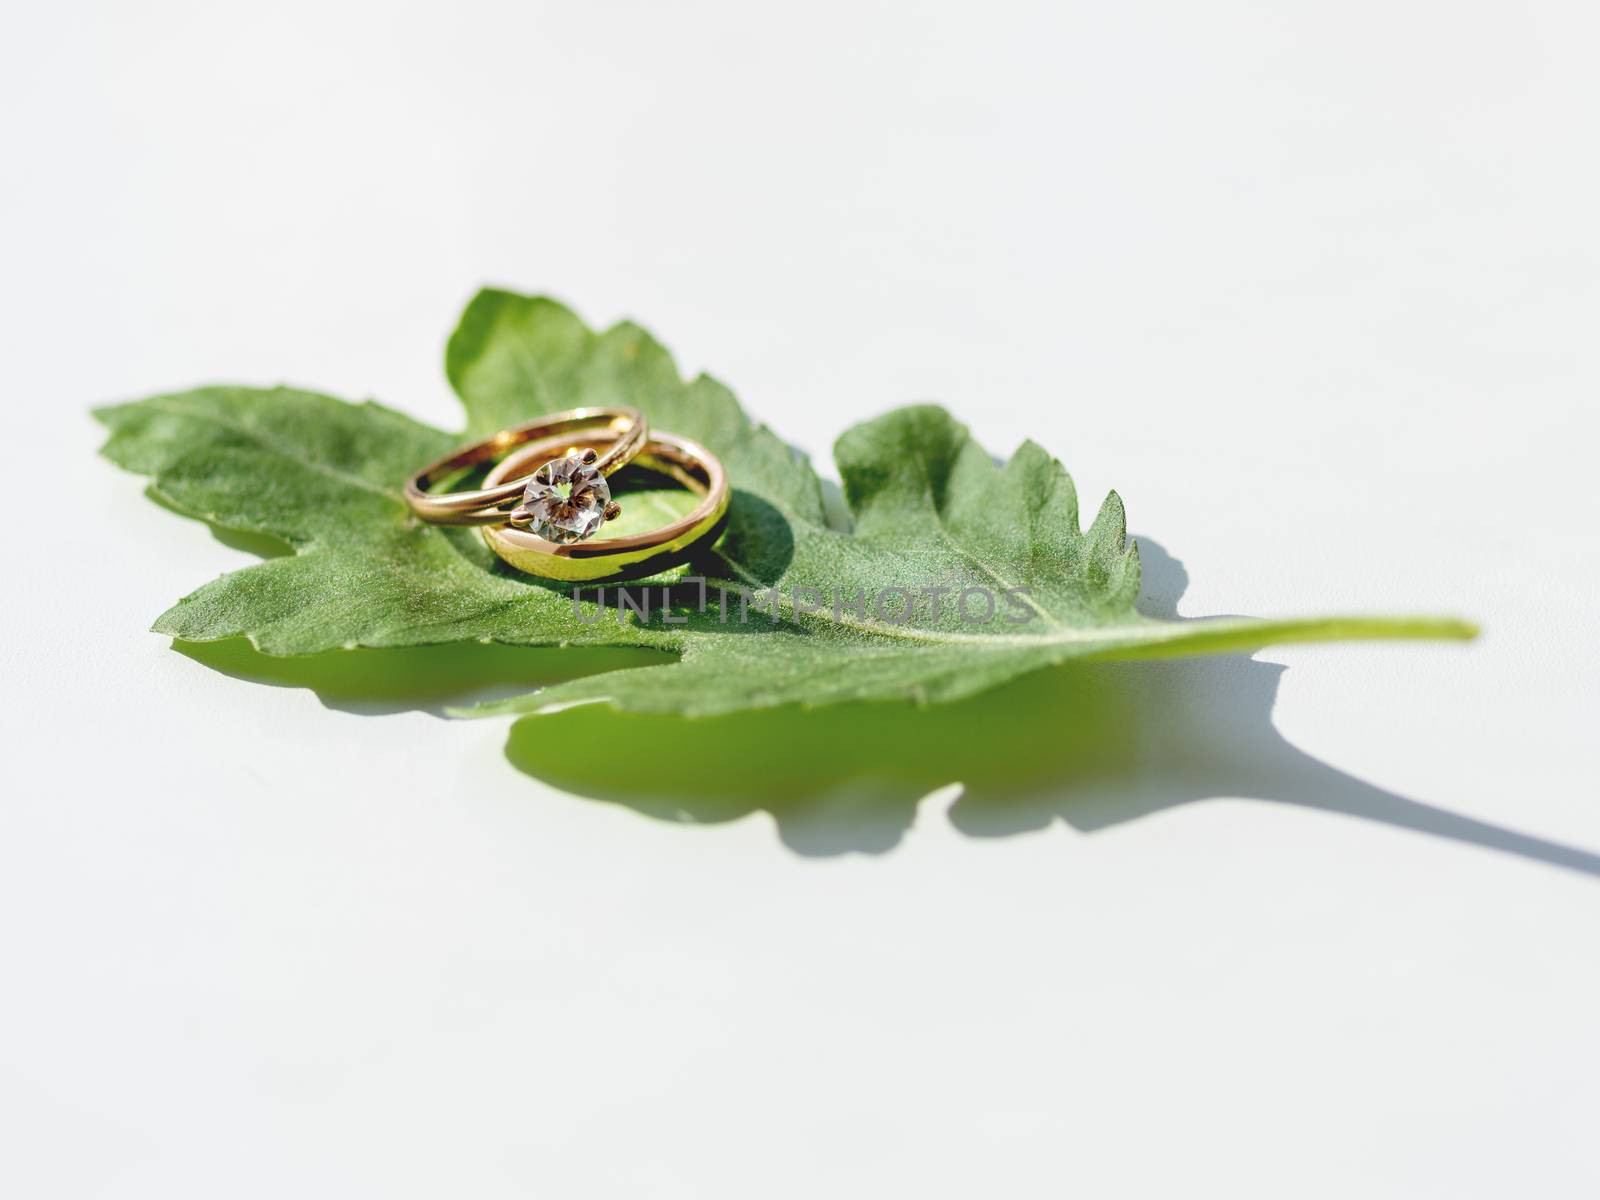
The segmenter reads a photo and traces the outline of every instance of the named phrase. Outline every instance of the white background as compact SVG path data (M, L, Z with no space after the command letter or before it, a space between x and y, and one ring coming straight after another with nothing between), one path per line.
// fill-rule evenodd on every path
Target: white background
M345 4L13 5L0 38L6 451L3 828L0 832L0 1191L19 1197L1002 1196L1593 1197L1600 1189L1600 873L1600 790L1596 786L1600 229L1594 8L1586 3ZM1149 750L1079 794L1042 789L1030 819L978 828L939 790L898 840L846 788L787 829L762 812L724 825L676 824L536 782L504 758L507 724L367 711L208 670L145 629L174 598L250 557L141 498L141 482L97 459L89 405L213 380L298 383L456 424L440 353L458 308L485 281L562 296L597 324L632 315L821 463L847 424L913 399L945 402L999 454L1032 435L1067 461L1089 506L1115 485L1182 614L1444 610L1483 622L1477 645L1299 648L1140 675Z

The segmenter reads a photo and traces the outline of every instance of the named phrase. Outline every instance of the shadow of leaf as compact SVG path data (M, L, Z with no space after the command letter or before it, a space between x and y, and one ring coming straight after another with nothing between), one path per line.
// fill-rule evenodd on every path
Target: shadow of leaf
M520 647L495 644L463 643L388 649L335 650L311 655L284 657L263 654L242 637L212 642L173 641L173 650L218 672L257 683L313 690L326 707L368 716L420 710L443 718L445 709L515 696L573 678L605 671L670 663L676 656L649 650L611 647Z
M785 845L806 856L892 849L915 820L920 801L941 789L960 790L948 819L971 837L1004 837L1063 822L1081 831L1098 830L1185 803L1217 797L1256 798L1360 818L1600 876L1600 856L1480 822L1383 790L1330 767L1288 744L1270 723L1283 666L1243 658L1136 664L1072 664L1043 671L971 700L923 709L907 704L856 704L808 711L790 708L695 720L580 708L518 720L508 740L507 756L519 770L569 792L618 803L663 820L702 824L729 821L760 810L772 814Z
M948 819L972 837L1001 837L1043 828L1058 820L1086 833L1194 801L1224 797L1260 799L1361 818L1600 877L1600 856L1474 820L1377 788L1307 755L1284 740L1271 723L1283 666L1236 656L1132 663L1076 663L1048 669L962 702L919 709L911 704L857 704L807 710L792 707L695 720L581 708L519 719L508 738L507 757L522 771L569 792L622 804L663 820L708 825L763 811L772 814L784 843L800 854L879 853L894 847L913 824L921 801L939 791L958 794ZM1188 578L1182 564L1152 540L1140 538L1146 615L1173 620ZM568 750L557 759L547 753L552 743Z

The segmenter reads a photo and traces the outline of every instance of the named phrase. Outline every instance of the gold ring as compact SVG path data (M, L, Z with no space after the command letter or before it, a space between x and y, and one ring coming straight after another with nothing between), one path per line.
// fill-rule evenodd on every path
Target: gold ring
M585 407L553 414L459 448L413 474L402 488L407 503L417 516L434 524L467 525L532 520L532 513L507 511L505 506L525 495L525 482L517 474L501 473L480 489L433 493L429 489L445 477L502 457L517 447L560 434L589 434L607 448L602 452L591 446L563 467L563 479L545 481L553 487L583 490L587 501L582 520L571 521L568 533L575 538L590 537L603 521L617 515L604 478L631 460L646 443L649 428L642 414L632 407Z
M701 498L689 513L668 525L646 533L606 539L557 541L530 530L503 525L485 527L482 534L490 549L508 564L524 572L549 579L578 582L625 576L644 577L681 562L695 544L719 532L731 499L725 468L709 450L687 438L656 432L634 458L634 464L670 477ZM579 448L595 449L592 439L579 439L577 448L568 446L560 439L548 438L502 459L485 478L486 487L527 475L532 466L554 450L565 449L568 458Z

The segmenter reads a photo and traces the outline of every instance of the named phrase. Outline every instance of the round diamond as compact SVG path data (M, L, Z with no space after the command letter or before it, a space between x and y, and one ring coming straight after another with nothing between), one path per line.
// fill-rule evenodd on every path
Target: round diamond
M606 477L577 455L569 455L546 463L535 471L525 489L520 505L531 513L530 531L549 541L559 543L571 543L591 537L603 523L611 495Z

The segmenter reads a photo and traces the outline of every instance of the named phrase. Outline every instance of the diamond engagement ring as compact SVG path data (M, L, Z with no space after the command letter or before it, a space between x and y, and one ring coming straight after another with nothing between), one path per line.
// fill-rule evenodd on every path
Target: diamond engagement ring
M615 518L621 510L611 499L606 477L633 459L648 440L648 426L642 414L634 408L619 406L576 409L551 415L461 447L414 473L402 488L405 500L416 516L430 523L456 525L502 524L507 521L534 529L553 542L573 542L591 537L605 521ZM480 489L435 492L431 489L445 479L499 459L502 467L512 451L535 442L548 460L562 437L571 438L565 453L547 462L530 455L517 456L519 471L493 474ZM523 478L536 466L532 479Z
M495 466L484 479L486 487L526 477L529 470L540 464L526 480L522 502L506 516L506 523L485 526L482 537L495 555L519 570L548 579L576 582L648 576L688 558L696 547L720 534L730 503L729 485L723 465L708 449L688 439L656 431L634 457L633 466L661 475L699 498L692 510L678 519L646 532L620 537L592 538L611 507L609 484L584 458L589 453L603 460L612 434L580 439L576 448L558 438L548 438L518 450Z

